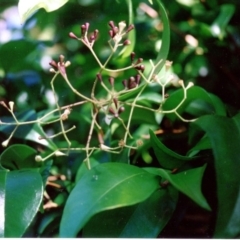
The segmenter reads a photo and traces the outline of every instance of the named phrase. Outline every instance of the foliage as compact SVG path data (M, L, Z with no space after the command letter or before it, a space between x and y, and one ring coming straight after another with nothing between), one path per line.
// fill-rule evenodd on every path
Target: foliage
M27 1L19 0L19 13L24 24L21 30L13 28L11 32L20 34L19 38L7 41L0 46L0 74L1 118L0 125L2 148L0 159L0 236L5 237L145 237L158 237L176 216L182 194L212 214L212 229L208 230L212 237L223 238L240 237L239 219L239 180L237 172L240 166L239 152L240 130L239 95L236 90L239 86L234 74L239 71L235 51L239 50L236 14L240 7L238 2L226 3L222 1L171 1L112 1L108 0L76 1L32 1L31 5L26 5ZM9 1L2 10L2 17L11 5ZM230 81L223 81L223 73L227 76ZM225 89L219 92L219 84ZM50 71L46 65L50 61ZM185 82L179 78L190 79Z

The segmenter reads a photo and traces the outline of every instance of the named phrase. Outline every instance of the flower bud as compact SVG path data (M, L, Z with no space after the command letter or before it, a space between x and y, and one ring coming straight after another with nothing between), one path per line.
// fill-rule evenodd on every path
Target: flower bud
M99 81L102 82L102 77L101 73L97 73L97 75L96 76Z
M49 62L49 65L53 67L54 69L58 69L58 65L57 65L56 61L52 60L53 61Z
M42 161L42 157L39 155L38 154L35 158L36 163L37 162L41 162Z
M93 35L94 33L95 41L97 38L99 33L98 29L95 29Z
M69 35L70 38L74 39L78 39L78 37L72 32L70 32Z
M108 77L110 78L108 79L110 84L111 84L112 88L114 85L114 80L116 80L112 77Z
M112 39L114 36L113 30L109 30L109 34Z
M115 25L113 21L109 21L109 25L112 29L116 26Z
M66 154L62 153L62 152L57 150L55 153L55 156L66 156Z
M119 25L119 31L121 34L126 26L126 23L124 21L120 21L122 22L119 22L118 27Z
M131 41L127 39L123 42L123 45L127 46L125 45L130 45L131 43Z
M81 25L81 33L83 37L86 33L86 26L85 25Z
M14 102L12 101L9 102L10 110L13 111L14 106Z
M4 141L3 140L2 145L3 147L7 147L10 139L8 139Z
M124 110L125 112L125 108L122 106L121 106L118 111L118 114L121 114Z
M122 83L123 84L126 89L127 87L127 80L123 80Z
M135 81L137 85L139 85L141 77L140 73L139 75L138 73L135 77Z
M118 101L114 96L113 101L114 103L116 108L118 108Z
M133 52L130 54L131 62L133 63L135 56L135 52Z
M134 29L134 25L132 24L130 24L127 29L126 32L127 33Z
M63 65L65 57L63 57L65 56L61 54L59 57L59 61L61 64L62 65Z

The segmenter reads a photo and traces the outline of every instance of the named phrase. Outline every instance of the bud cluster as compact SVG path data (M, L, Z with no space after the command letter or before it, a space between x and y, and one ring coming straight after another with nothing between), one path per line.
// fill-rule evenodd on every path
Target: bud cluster
M66 58L62 55L60 55L59 58L59 62L57 62L53 60L48 64L53 68L50 69L50 73L51 72L55 73L60 72L63 77L66 77L66 67L67 67L71 64L70 61L66 61L65 63L64 58Z

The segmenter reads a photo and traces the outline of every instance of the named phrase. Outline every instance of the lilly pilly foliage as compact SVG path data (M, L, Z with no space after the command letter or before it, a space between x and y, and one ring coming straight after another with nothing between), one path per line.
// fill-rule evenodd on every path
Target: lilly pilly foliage
M158 33L162 42L155 61L142 58L133 48L143 44L138 37L139 26L134 25L133 6L134 2L128 1L118 6L127 6L129 14L129 24L122 20L108 20L108 26L92 29L93 24L86 20L80 27L69 30L70 44L81 44L82 51L91 53L91 58L86 55L85 64L76 52L76 62L68 59L62 54L55 60L50 61L52 79L49 84L53 103L52 108L40 112L30 111L17 112L14 101L0 101L6 116L1 117L0 130L6 136L2 143L2 147L8 147L1 153L0 190L0 220L0 233L2 237L20 237L33 230L33 236L87 237L157 237L174 216L179 194L183 194L204 209L212 212L215 217L213 237L236 237L240 235L238 210L239 206L239 179L236 175L240 165L238 145L240 141L239 114L229 117L225 106L219 98L200 87L194 86L192 82L186 84L181 80L177 80L172 73L172 62L167 61L170 43L170 28L166 11L161 2L154 0L153 5L144 3L141 8L149 14L160 14L155 16L151 15L155 22L152 38ZM173 134L178 130L186 135L187 151L173 150L165 144L170 129L157 129L164 124L164 120L169 124L179 122L184 125L179 129L170 128ZM59 1L58 6L47 1L32 1L32 5L25 6L25 1L20 1L19 8L22 20L26 20L38 8L43 7L49 12L63 6L67 1ZM79 60L87 72L76 81L71 73ZM207 189L203 182L207 180L215 182L215 188ZM60 98L64 91L69 98ZM210 190L214 196L214 202L208 193ZM12 140L18 142L11 145Z

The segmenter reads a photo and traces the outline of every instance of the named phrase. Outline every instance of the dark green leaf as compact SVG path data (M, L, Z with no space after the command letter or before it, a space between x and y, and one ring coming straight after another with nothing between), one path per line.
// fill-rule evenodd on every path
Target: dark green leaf
M214 237L219 238L235 238L240 236L240 217L239 213L240 205L240 192L239 188L240 184L239 172L240 166L240 154L239 150L240 136L240 113L232 119L220 116L206 116L199 118L196 122L207 134L211 142L213 151L217 185L217 196L218 202L217 209L217 219L215 229Z
M37 151L34 149L26 145L20 144L15 144L6 149L1 155L0 158L0 163L3 167L8 169L11 170L18 170L24 168L36 168L41 166L40 163L36 162L35 159L36 154L37 156Z
M198 108L201 108L201 114L211 114L226 115L226 111L225 108L222 103L218 98L211 94L207 92L202 88L197 86L193 86L187 90L187 97L183 104L178 108L177 112L181 115L189 104L193 104L194 102L198 103ZM163 106L163 110L169 111L177 107L182 100L184 99L184 94L182 89L179 89L169 96ZM176 119L176 116L173 112L172 114L168 114L168 117L173 120Z
M158 178L142 169L125 164L117 163L105 163L97 166L86 173L77 184L70 195L65 206L60 228L60 237L75 237L77 234L92 216L99 212L110 209L133 205L145 200L155 191L159 188L159 182Z
M183 156L178 154L174 152L168 148L159 140L151 129L149 129L151 145L152 145L154 152L161 166L167 169L171 169L178 168L185 164L186 162L194 159L193 157Z
M143 202L136 205L104 211L95 215L84 228L84 237L98 237L143 238L156 238L161 231L167 223L172 215L176 205L178 197L178 192L172 187L167 188L159 190L153 193L148 199Z
M205 198L202 193L201 188L202 179L204 171L206 166L205 166L197 168L191 169L178 173L174 174L170 172L172 171L161 169L162 168L156 169L145 169L151 172L157 174L163 178L169 181L174 187L180 191L185 194L203 208L207 210L211 210L211 209Z

